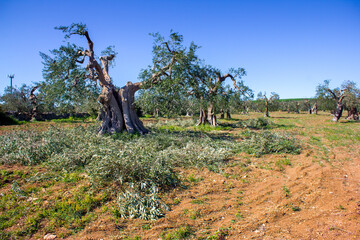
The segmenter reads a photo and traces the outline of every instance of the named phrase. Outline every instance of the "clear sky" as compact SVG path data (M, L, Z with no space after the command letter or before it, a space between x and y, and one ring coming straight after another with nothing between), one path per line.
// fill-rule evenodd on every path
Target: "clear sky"
M226 72L229 67L244 67L248 75L243 80L256 93L260 91L277 92L281 98L290 98L313 97L317 85L326 79L331 79L331 87L337 87L345 80L353 80L360 86L360 0L223 0L219 1L209 0L149 0L115 1L105 0L99 1L83 0L0 0L0 94L10 82L7 74L15 74L14 84L18 86L42 80L42 65L39 51L47 53L51 49L57 48L64 43L63 33L53 29L57 25L69 25L74 22L86 23L98 53L110 45L115 45L118 55L115 66L110 72L117 86L122 86L128 81L136 82L140 70L151 64L152 39L147 33L159 32L163 35L168 35L171 29L182 34L187 43L193 41L202 47L197 54L208 63Z

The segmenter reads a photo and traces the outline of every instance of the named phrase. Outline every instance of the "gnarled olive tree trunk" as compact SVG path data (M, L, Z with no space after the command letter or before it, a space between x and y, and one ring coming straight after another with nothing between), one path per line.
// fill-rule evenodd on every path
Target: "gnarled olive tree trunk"
M308 113L311 114L312 114L312 109L310 101L306 101L306 103L305 103L308 109Z
M204 110L206 109L200 108L200 111L199 120L197 124L198 125L204 125L208 123L207 120L207 112Z
M141 83L136 83L128 82L124 87L117 89L113 84L109 74L109 62L115 57L114 55L104 56L100 57L101 65L96 61L93 47L93 43L87 31L74 32L75 33L86 37L88 44L88 49L83 51L79 51L79 56L83 56L83 60L77 60L78 63L83 63L87 56L89 60L86 68L89 73L86 77L95 81L98 81L102 89L102 91L98 99L103 107L102 111L99 117L102 121L99 132L100 134L120 132L125 131L132 133L138 132L141 134L145 134L149 132L143 125L137 115L134 102L134 98L135 92L139 90L141 86Z
M348 117L347 115L346 119L351 120L359 120L359 116L358 111L356 107L352 107L349 111L348 109Z
M220 109L220 119L224 119L225 115L224 110L222 109Z
M316 101L312 108L312 114L317 114L318 112L317 105Z
M231 117L230 110L228 110L227 109L226 114L227 119L231 119Z
M29 121L33 121L37 120L38 121L43 120L43 119L39 113L38 108L38 103L37 101L38 99L34 93L37 89L40 86L36 86L34 87L33 87L30 93L29 98L28 98L30 102L33 107L31 111L31 120Z
M103 107L104 114L102 118L102 123L100 129L100 134L108 133L112 133L124 131L131 133L139 132L141 134L145 134L149 132L143 125L137 115L134 102L134 96L136 91L140 89L140 83L136 83L128 82L123 88L117 89L113 86L104 86L101 95L99 96L99 100Z
M332 121L336 122L341 118L343 110L343 104L342 102L345 96L345 91L343 90L340 91L340 95L338 98L333 92L333 96L334 94L336 101L337 99L337 104L336 109L334 113L334 117L333 117Z
M217 120L216 118L214 105L210 104L209 105L207 111L205 109L201 108L200 109L199 121L198 121L197 125L204 125L208 124L212 126L217 126Z

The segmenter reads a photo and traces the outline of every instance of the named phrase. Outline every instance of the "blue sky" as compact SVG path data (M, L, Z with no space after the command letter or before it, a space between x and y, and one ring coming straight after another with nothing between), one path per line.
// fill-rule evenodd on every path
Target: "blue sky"
M243 80L256 93L260 91L276 92L283 98L314 97L316 85L327 79L331 79L331 87L338 87L345 80L352 80L360 84L360 0L314 0L310 1L304 0L224 0L220 1L204 0L106 1L94 1L10 0L0 0L0 94L9 83L8 74L15 74L14 84L18 86L43 80L41 59L39 55L40 51L45 53L64 44L63 34L59 31L54 30L54 26L69 25L74 22L86 23L98 53L110 45L115 45L118 55L115 66L110 72L116 85L121 87L128 81L136 82L140 70L151 64L152 39L147 33L159 32L163 35L168 35L171 29L184 35L186 43L193 41L202 47L197 54L209 64L219 68L224 72L229 68L244 67L248 74ZM77 39L76 43L86 43Z

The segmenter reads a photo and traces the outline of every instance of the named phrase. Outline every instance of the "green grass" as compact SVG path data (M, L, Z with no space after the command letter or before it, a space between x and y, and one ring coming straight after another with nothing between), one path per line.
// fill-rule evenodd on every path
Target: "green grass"
M165 240L180 240L189 238L193 235L193 231L191 227L187 225L188 226L184 226L172 231L168 232L162 234L162 239Z
M280 169L278 170L283 171L285 169L284 166L291 166L292 164L290 160L291 159L286 158L284 159L280 159L275 162L275 165Z

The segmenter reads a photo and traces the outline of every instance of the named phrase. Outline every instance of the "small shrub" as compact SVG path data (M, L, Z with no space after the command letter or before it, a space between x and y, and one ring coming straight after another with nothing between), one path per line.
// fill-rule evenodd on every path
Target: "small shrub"
M126 190L119 194L117 201L117 206L115 209L115 214L124 218L139 218L147 220L154 220L164 216L163 211L169 209L167 205L161 202L161 200L157 197L158 189L156 186L151 186L148 193L134 190L134 189Z

